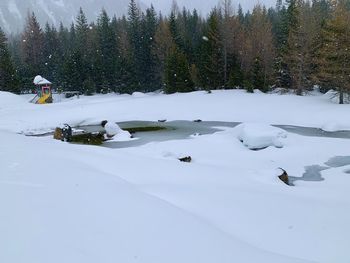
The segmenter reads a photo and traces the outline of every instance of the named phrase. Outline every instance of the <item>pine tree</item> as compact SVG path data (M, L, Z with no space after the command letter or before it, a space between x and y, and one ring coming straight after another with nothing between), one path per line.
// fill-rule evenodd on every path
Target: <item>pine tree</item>
M219 24L218 14L215 8L211 13L208 22L208 27L206 36L203 40L201 49L202 57L200 64L200 71L201 81L204 87L211 89L216 89L224 86L224 75L223 71L224 65L222 49L222 41L220 33Z
M170 26L174 40L179 48L183 51L187 58L190 64L194 64L198 58L198 49L202 41L201 22L196 9L191 12L184 8L181 14L180 13L176 16L172 16L170 20Z
M238 7L238 18L241 24L244 24L245 20L245 18L241 4L239 4Z
M279 25L276 29L277 37L277 46L278 54L275 60L276 83L277 87L285 88L287 89L291 88L292 82L289 69L286 60L288 48L288 38L291 30L297 26L298 19L297 18L298 13L297 6L297 0L286 0L287 9L283 6L279 14L280 14L279 21ZM278 0L277 4L280 8L281 4Z
M169 56L167 60L166 66L165 79L165 93L169 94L177 92L189 92L194 90L194 85L192 81L188 61L186 57L183 52L177 49L179 48L174 48Z
M61 57L59 53L59 48L58 33L55 27L51 26L47 23L45 27L44 36L43 50L44 64L43 75L52 82L54 83L58 83L60 82L59 77L59 65L61 62Z
M251 76L251 82L254 87L266 92L271 84L271 76L273 72L274 59L276 55L273 38L272 31L272 26L269 20L268 15L266 9L260 6L261 5L256 5L253 10L252 14L249 21L248 34L245 39L250 42L246 46L247 51L246 52L248 59L248 71L246 71L246 74Z
M111 26L110 19L106 11L103 9L98 19L97 25L98 35L98 51L96 55L99 57L98 60L101 64L100 66L101 70L99 73L101 79L100 81L100 85L104 84L108 89L113 89L117 82L116 77L117 66L118 60L118 52L117 47L116 36L115 32ZM97 70L95 67L95 71Z
M156 54L154 53L154 49L156 45L155 38L158 23L155 11L152 5L151 8L147 9L142 21L142 32L141 43L143 52L142 61L142 68L143 70L141 82L143 87L142 91L153 91L161 88L161 79L157 71L159 70L158 65L158 60Z
M69 43L70 41L69 49L64 59L62 69L63 79L63 86L65 90L74 91L78 91L82 93L86 93L85 92L83 84L85 80L92 76L89 76L91 63L91 57L89 57L89 26L85 14L81 7L76 18L76 23L71 25L69 35Z
M180 30L179 30L175 13L175 11L172 11L169 18L169 27L171 35L173 39L173 40L179 49L183 51L184 50L184 46L183 41L180 34Z
M76 52L71 53L65 57L62 68L63 78L63 89L66 91L78 91L84 94L84 90L81 84L85 81L81 78L81 70L82 64L81 57L80 53Z
M331 12L330 7L330 2L327 0L313 0L311 8L311 20L313 25L314 31L312 38L313 38L313 42L310 48L311 50L310 54L311 60L311 73L310 71L311 76L308 76L312 82L312 84L316 84L319 85L320 91L326 93L330 88L327 84L322 82L318 77L318 69L317 69L319 62L319 52L323 42L322 32L327 20L330 19Z
M312 56L313 46L317 38L318 31L319 31L317 23L313 18L313 13L310 5L301 1L297 1L297 21L295 26L290 31L288 41L288 50L286 53L286 59L289 69L292 82L292 87L295 91L297 95L302 95L304 91L312 87L311 80L311 75L313 68Z
M228 86L233 88L242 87L244 86L244 75L239 62L236 58L232 63L231 65Z
M26 88L32 87L32 82L35 76L38 75L43 74L44 68L44 56L43 52L44 36L41 28L38 22L34 13L28 14L27 21L24 33L22 35L22 50L21 52L24 65L24 69L23 76Z
M161 82L165 84L165 75L166 61L169 56L176 45L173 39L170 31L169 24L168 22L164 20L160 20L159 23L157 30L155 34L155 47L154 45L152 52L156 55L158 62L159 60L159 65L158 69L159 71L159 77L161 78Z
M261 61L260 57L256 57L256 58L253 65L252 74L252 81L251 83L253 87L261 90L264 92L268 91L267 90L265 79L264 69ZM247 90L250 92L252 92L252 90Z
M71 51L67 56L64 63L65 87L70 90L79 91L86 94L83 84L86 79L91 78L93 74L92 70L94 65L93 60L94 58L93 53L96 48L92 42L91 37L91 30L93 27L88 25L86 16L81 7L77 16L75 25L71 26L70 38L72 42L72 46Z
M11 60L7 45L7 40L5 35L1 28L0 29L0 91L8 91L10 92L19 94L20 93L19 84L14 66Z
M138 90L142 89L141 84L142 86L142 75L143 71L142 64L142 60L143 54L141 42L142 38L141 31L141 13L139 8L138 8L135 0L130 0L129 8L128 13L128 32L130 44L130 53L129 55L130 67L133 77L129 80L129 84L134 90Z
M344 104L344 93L350 93L349 83L350 81L350 63L349 65L350 57L350 30L349 26L350 22L350 13L346 6L346 1L332 1L333 7L331 18L327 21L322 33L323 42L318 55L319 59L318 63L319 69L318 76L320 80L337 90L339 94L339 103Z
M134 61L132 60L134 56L132 54L133 50L130 46L130 39L129 35L130 29L127 18L124 16L118 20L112 21L112 22L116 36L117 47L118 51L118 58L116 82L116 91L120 93L127 93L131 94L134 90L135 82L134 78L135 76Z
M88 39L89 27L86 16L81 7L78 14L76 18L75 31L74 30L75 36L75 44L74 48L75 56L78 59L74 61L76 62L78 69L79 67L79 81L82 83L88 76L89 69L87 43L88 45Z
M226 85L228 80L229 70L229 46L231 38L231 21L233 12L232 1L230 0L223 0L222 3L222 11L223 15L222 20L220 24L222 43L223 66L223 84Z
M86 16L82 8L80 8L78 14L76 18L75 30L76 42L76 49L83 51L85 49L88 38L89 27Z

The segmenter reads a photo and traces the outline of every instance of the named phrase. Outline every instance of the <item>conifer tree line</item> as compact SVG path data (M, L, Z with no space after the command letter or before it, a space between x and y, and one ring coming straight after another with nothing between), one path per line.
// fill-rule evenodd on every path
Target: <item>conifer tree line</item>
M89 24L82 8L78 13L74 23L68 28L61 24L58 29L47 23L42 29L33 13L29 14L24 30L21 34L7 37L0 28L0 90L9 91L17 93L30 91L33 87L32 81L35 75L41 75L53 82L56 89L63 91L79 91L86 94L114 92L123 93L131 93L135 91L148 92L163 89L166 93L185 92L196 90L227 89L241 87L252 93L256 88L266 92L273 88L281 88L294 91L301 96L318 84L324 92L333 88L339 92L340 103L344 103L344 95L350 93L350 0L277 0L276 7L267 9L261 5L256 5L253 10L244 13L241 6L235 12L231 0L221 0L220 4L206 17L202 17L194 10L180 9L174 5L170 14L166 17L151 7L142 12L134 0L130 0L128 15L119 18L110 16L103 9L95 22Z

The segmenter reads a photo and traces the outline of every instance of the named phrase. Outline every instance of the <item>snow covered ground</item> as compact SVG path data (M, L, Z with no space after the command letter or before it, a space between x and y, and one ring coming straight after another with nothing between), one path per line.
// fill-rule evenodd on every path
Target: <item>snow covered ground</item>
M176 94L168 96L160 94L148 94L136 93L132 95L98 95L91 97L83 97L79 99L64 100L60 103L40 106L27 103L33 96L27 96L20 97L10 94L2 93L0 108L0 129L18 132L36 129L53 128L62 123L68 123L72 125L83 124L99 124L101 120L115 119L120 121L141 120L158 120L162 119L173 120L192 120L197 119L219 121L252 122L259 122L269 124L280 124L316 127L320 128L330 126L333 130L350 130L350 124L349 117L350 105L339 105L331 102L328 95L317 95L301 97L291 95L265 94L258 92L252 95L240 90L230 90L228 91L214 91L211 95L204 92L195 92L187 94Z
M322 171L325 181L313 182L296 181L294 188L283 184L276 176L276 168L281 167L292 176L302 177L305 166L318 165L327 167L326 162L334 156L350 156L350 140L312 137L307 137L289 133L283 140L283 148L270 147L260 151L251 151L237 139L238 127L221 131L211 135L194 136L190 139L152 143L135 148L116 149L68 144L45 137L24 137L21 133L49 130L62 123L77 124L96 124L105 119L121 121L134 120L192 120L197 119L295 125L318 127L331 126L335 129L350 129L349 113L350 105L335 105L325 96L315 94L311 96L248 94L241 91L216 91L211 94L202 92L168 95L157 94L113 95L102 95L64 101L50 105L34 105L28 103L28 97L0 92L0 262L28 263L67 262L124 262L160 263L197 262L205 263L228 262L270 263L297 262L350 262L350 192L350 164ZM180 163L176 157L184 154L193 157L193 163Z

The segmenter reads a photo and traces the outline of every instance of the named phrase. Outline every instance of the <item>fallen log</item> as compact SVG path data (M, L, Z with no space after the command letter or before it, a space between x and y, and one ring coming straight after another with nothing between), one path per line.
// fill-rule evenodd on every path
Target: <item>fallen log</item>
M105 139L103 134L101 133L84 133L80 134L72 135L70 142L75 143L91 145L102 145Z

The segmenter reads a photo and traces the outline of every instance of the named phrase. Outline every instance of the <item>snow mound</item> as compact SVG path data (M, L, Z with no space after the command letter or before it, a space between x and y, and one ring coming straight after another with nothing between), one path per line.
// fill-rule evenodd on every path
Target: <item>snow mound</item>
M142 98L148 96L144 93L140 92L133 92L132 95L132 97L138 98Z
M335 132L344 130L344 127L338 123L334 122L327 122L329 123L325 123L321 128L323 131L330 132Z
M264 124L252 123L244 123L237 126L236 129L238 132L237 137L247 148L252 149L263 149L272 146L279 148L283 147L282 139L287 137L287 133L285 130L268 125Z
M122 142L127 141L138 140L138 138L132 138L131 134L127 131L123 130L119 130L121 131L117 133L112 139L107 141L108 142Z
M118 124L114 123L116 122L110 122L110 121L104 126L106 127L104 127L108 136L114 136L118 134L121 130L121 129Z
M330 90L322 96L329 100L335 104L339 104L340 101L339 94L337 91L333 90ZM345 93L344 96L344 102L345 104L349 104L350 102L350 95L349 95Z
M114 123L116 122L109 121L104 127L108 136L110 137L114 137L113 140L114 141L125 141L130 140L131 136L132 137L130 133L121 129L118 124Z

